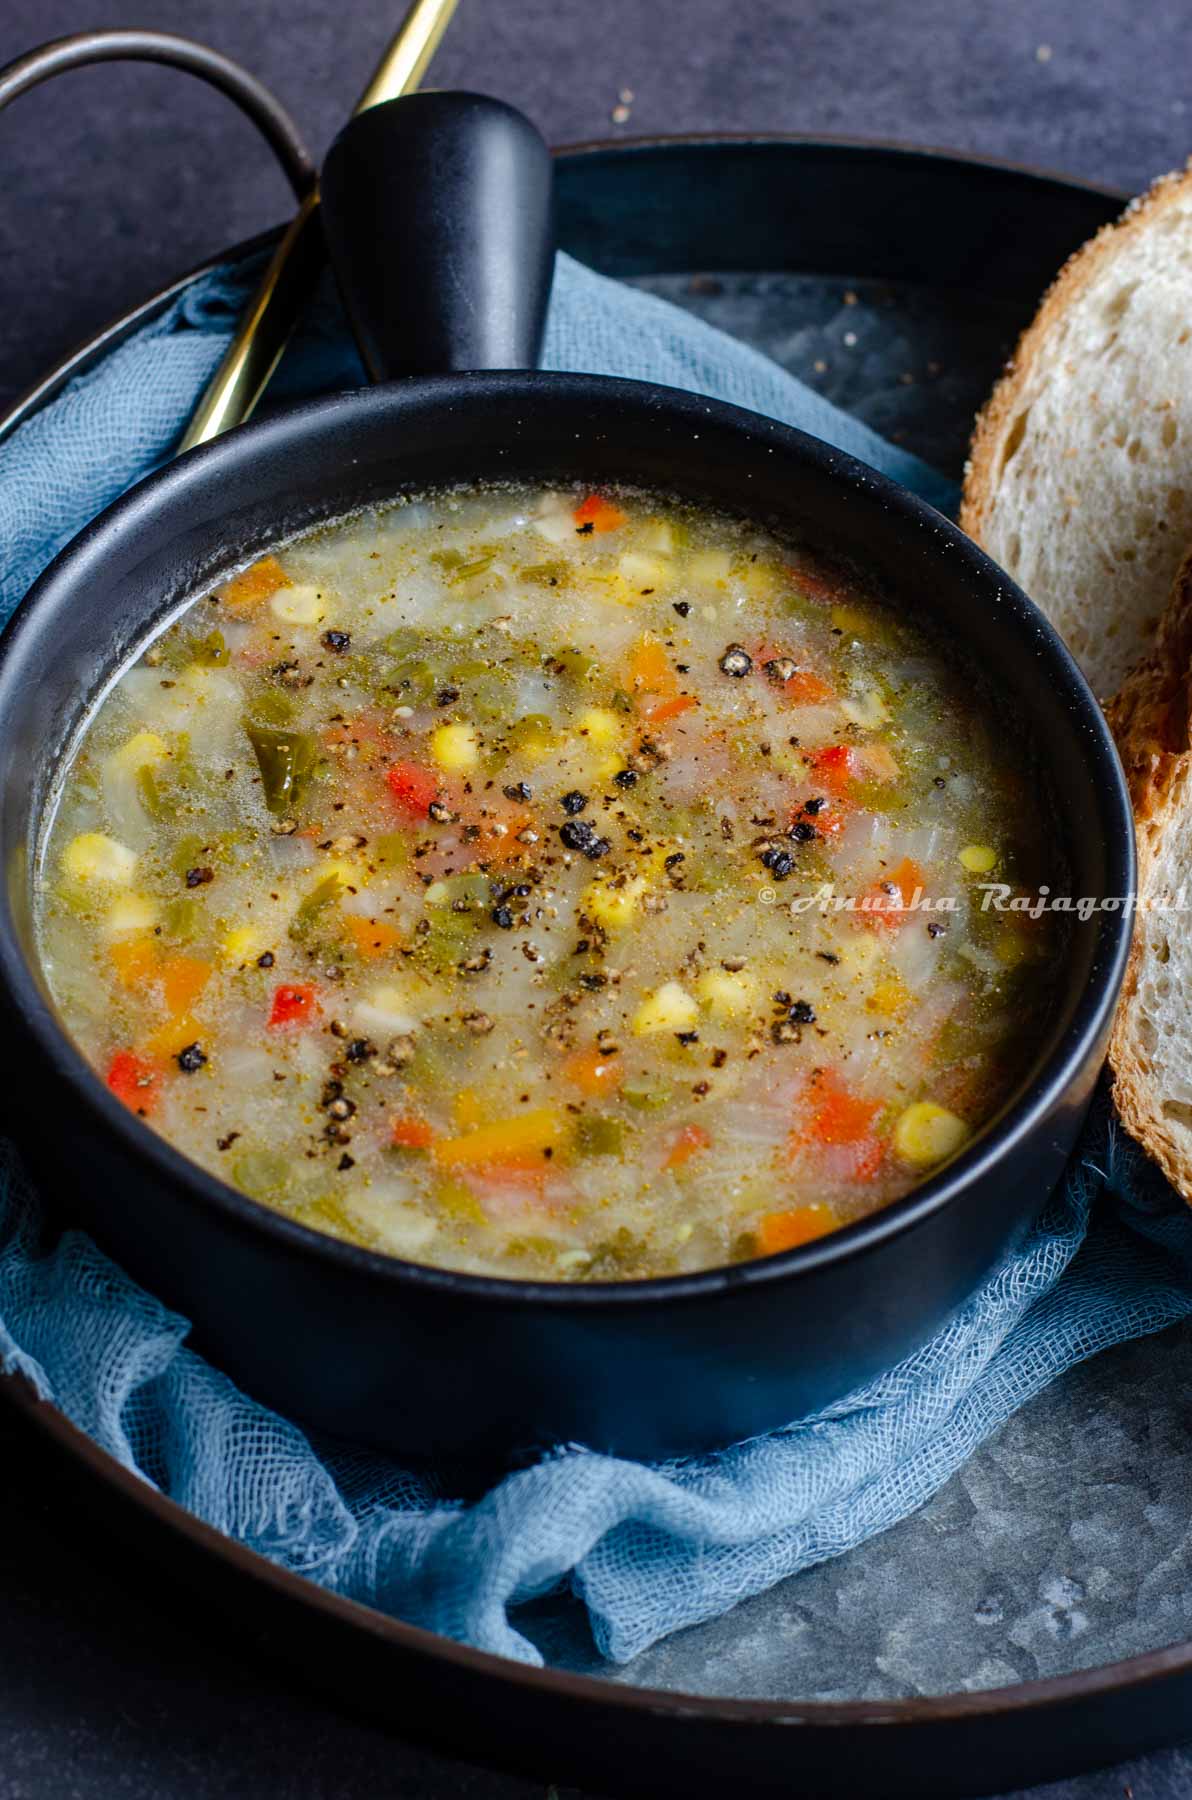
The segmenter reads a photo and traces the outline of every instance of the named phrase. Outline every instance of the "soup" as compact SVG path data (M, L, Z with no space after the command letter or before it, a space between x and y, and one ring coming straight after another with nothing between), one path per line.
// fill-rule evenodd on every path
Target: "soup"
M180 613L108 690L69 761L43 848L41 946L48 979L65 1024L112 1092L191 1159L253 1197L308 1225L411 1260L508 1277L577 1281L668 1275L784 1251L890 1203L955 1154L999 1107L1041 1039L1057 955L1056 922L1003 904L1057 873L1042 788L1026 746L966 665L857 572L743 522L643 494L505 489L450 492L357 515L283 545Z

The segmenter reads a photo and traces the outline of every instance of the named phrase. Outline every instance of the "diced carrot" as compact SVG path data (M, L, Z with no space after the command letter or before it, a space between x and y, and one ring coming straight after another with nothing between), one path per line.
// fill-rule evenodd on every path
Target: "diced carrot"
M180 955L163 960L154 973L154 979L160 983L166 1006L172 1016L188 1014L212 974L212 965L199 959Z
M106 1075L107 1086L125 1105L141 1116L150 1116L158 1100L160 1071L155 1064L125 1048L116 1052L110 1061Z
M364 958L371 959L382 956L398 948L402 941L401 934L395 926L384 920L366 918L355 915L345 915L343 921L356 951Z
M809 760L813 777L829 794L838 799L846 798L854 772L850 748L845 745L833 745L813 753Z
M656 637L643 636L635 644L630 656L629 667L630 685L635 692L645 690L668 697L677 689L677 679L663 645Z
M318 1011L317 989L312 984L282 984L277 987L274 993L268 1024L271 1029L309 1023Z
M593 1095L610 1092L620 1084L623 1074L620 1057L602 1055L598 1048L577 1051L567 1057L562 1066L564 1075L584 1092Z
M756 1230L758 1248L761 1255L772 1255L811 1241L831 1231L837 1223L828 1207L821 1203L810 1203L790 1210L768 1214L761 1219Z
M690 1123L680 1128L675 1136L662 1166L666 1169L675 1169L683 1166L697 1153L709 1147L712 1141L711 1135L702 1125Z
M483 1122L486 1110L483 1101L475 1089L469 1086L463 1086L455 1092L452 1108L455 1125L459 1131L467 1131L479 1126Z
M407 1114L398 1116L393 1120L391 1128L391 1142L395 1147L419 1151L429 1149L435 1140L435 1131L429 1122L415 1115Z
M248 611L267 600L278 591L293 585L276 558L269 554L232 579L223 589L222 598L225 604L236 610Z
M865 897L870 903L859 916L872 928L884 930L898 930L911 916L909 909L916 893L923 894L925 879L922 869L910 857L905 857L873 886Z
M433 772L413 762L399 762L386 771L386 780L393 798L400 810L412 817L427 818L431 804L440 791L439 780Z
M621 508L604 496L594 492L586 496L575 509L573 516L577 527L590 524L595 532L602 533L617 529L626 523L627 515Z
M881 1108L880 1103L853 1094L833 1071L825 1070L808 1085L808 1117L794 1134L795 1141L801 1143L811 1142L827 1145L856 1144L866 1139Z
M698 704L696 698L689 694L678 694L671 697L647 703L642 707L643 716L653 725L659 725L681 715Z
M109 955L121 984L126 987L140 987L151 979L156 969L158 958L158 948L153 938L130 938L117 941L110 946Z
M564 1129L560 1114L546 1107L530 1110L473 1130L461 1136L436 1142L433 1154L439 1165L481 1168L485 1166L524 1167L540 1166L563 1143Z
M816 704L825 703L835 698L835 691L830 684L812 671L799 669L783 683L781 691L784 698L793 704Z
M188 1011L172 1014L149 1035L145 1046L155 1054L164 1057L176 1057L180 1051L200 1038L200 1026Z

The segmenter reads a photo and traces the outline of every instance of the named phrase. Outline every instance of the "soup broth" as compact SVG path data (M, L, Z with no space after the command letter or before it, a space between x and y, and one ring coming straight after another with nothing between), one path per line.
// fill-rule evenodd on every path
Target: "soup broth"
M638 493L506 489L457 491L367 512L285 544L186 608L106 693L70 761L43 850L41 949L65 1025L111 1090L189 1158L303 1224L412 1260L507 1277L584 1281L673 1274L787 1250L890 1203L956 1154L1000 1106L1042 1040L1057 949L1056 921L988 903L1057 877L1043 792L1027 747L964 662L858 572L744 522Z

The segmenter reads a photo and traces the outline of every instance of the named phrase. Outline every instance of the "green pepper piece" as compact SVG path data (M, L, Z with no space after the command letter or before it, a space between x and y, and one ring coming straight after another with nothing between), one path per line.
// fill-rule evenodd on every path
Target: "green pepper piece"
M410 656L403 659L388 675L386 685L389 690L397 690L403 703L416 705L428 703L433 697L439 685L435 669L423 658Z
M597 666L595 658L574 647L569 647L561 650L545 659L548 668L577 683L590 679Z
M198 901L192 896L179 896L167 904L163 918L163 932L172 941L184 943L192 941L198 931L202 910Z
M573 1148L576 1154L582 1156L620 1156L624 1151L624 1129L620 1121L604 1116L584 1114L576 1120L573 1137Z
M630 694L621 688L617 688L613 692L611 698L611 705L614 710L630 714L634 709L634 702Z
M555 587L565 584L569 578L569 567L563 560L548 560L521 568L518 572L519 579L543 586Z
M205 839L199 836L188 834L177 841L169 864L175 873L184 876L191 869L198 865L208 847Z
M429 560L444 572L450 586L458 585L486 572L496 559L496 548L470 557L458 549L450 548L431 553Z
M312 733L289 731L246 721L245 728L254 751L261 774L267 809L276 815L285 813L300 802L317 760L317 742Z
M228 663L230 654L222 632L217 627L192 645L195 661L207 666L222 666Z
M136 782L141 803L151 818L160 819L166 816L166 807L151 764L145 763L138 768L136 774Z
M388 868L401 868L407 865L410 857L411 846L409 837L403 832L382 833L373 840L371 847L374 861Z
M322 912L342 890L338 875L332 874L321 880L305 897L297 909L288 929L292 937L300 939L317 923Z
M246 1193L258 1199L276 1201L290 1185L291 1165L288 1157L283 1153L266 1150L249 1150L236 1159L230 1171L233 1182Z
M291 695L280 689L275 688L264 690L255 695L252 702L254 711L263 722L274 726L285 726L293 717L296 709L294 700Z
M554 722L549 715L533 713L524 715L513 723L508 734L508 746L515 751L521 750L541 754L555 747L558 737Z
M639 1111L663 1111L669 1106L673 1098L673 1090L666 1086L648 1086L644 1084L628 1084L622 1090L622 1096L626 1103Z

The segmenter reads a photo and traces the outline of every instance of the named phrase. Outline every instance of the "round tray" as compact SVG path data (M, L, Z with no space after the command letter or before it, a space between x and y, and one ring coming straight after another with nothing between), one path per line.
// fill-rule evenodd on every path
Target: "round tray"
M789 1792L795 1770L801 1794L937 1796L992 1792L1095 1766L1188 1735L1192 1644L1150 1645L1192 1628L1192 1576L1182 1574L1187 1454L1177 1396L1192 1376L1192 1338L1125 1347L1070 1375L1012 1421L924 1510L876 1540L655 1648L627 1670L601 1666L569 1602L543 1602L526 1623L548 1661L538 1670L479 1653L328 1593L225 1538L124 1470L17 1377L1 1386L57 1475L85 1483L88 1503L150 1558L291 1666L402 1732L472 1758L611 1793ZM822 391L949 472L959 474L971 416L1046 283L1071 251L1121 208L1122 195L997 163L854 141L716 137L585 145L557 156L562 246L592 266L660 292L756 344ZM176 282L81 346L0 419L1 439L172 299ZM1162 1564L1161 1605L1146 1584ZM1146 1478L1122 1473L1146 1455ZM221 256L235 261L271 237Z

